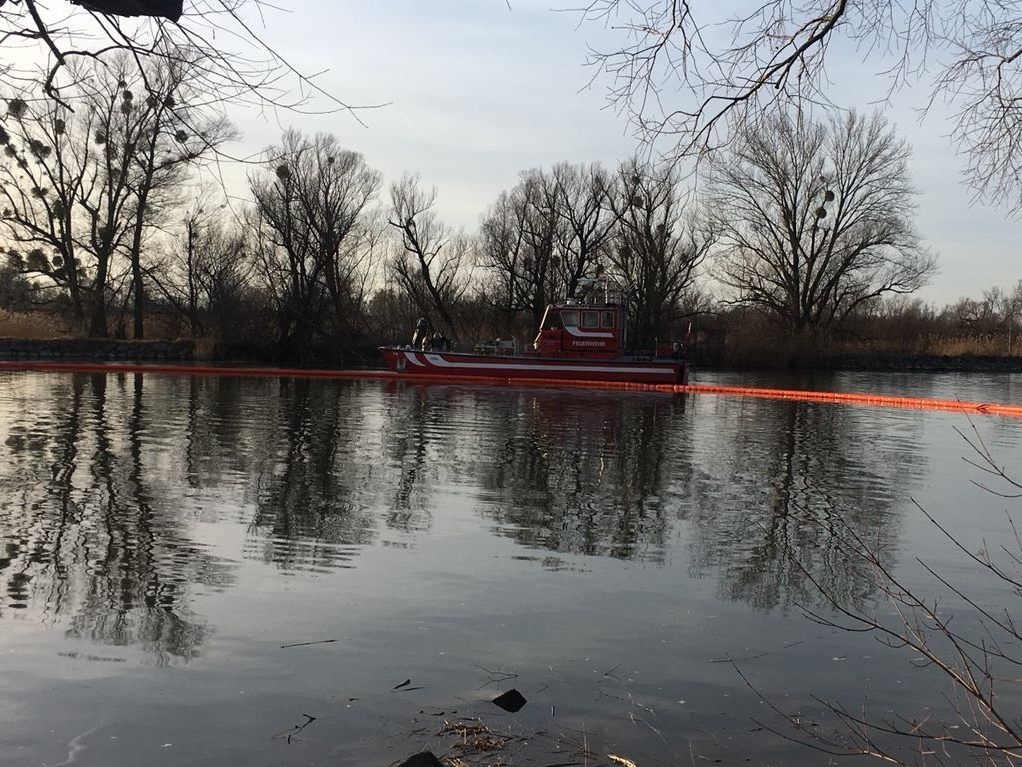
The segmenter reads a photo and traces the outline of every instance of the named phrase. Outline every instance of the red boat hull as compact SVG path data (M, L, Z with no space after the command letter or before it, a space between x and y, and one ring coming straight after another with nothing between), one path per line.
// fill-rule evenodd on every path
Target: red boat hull
M667 384L687 384L688 370L686 361L660 358L645 360L619 358L610 360L529 356L494 356L453 352L436 352L397 347L380 347L388 368L396 372L416 376L436 376L478 377L484 379L546 379Z

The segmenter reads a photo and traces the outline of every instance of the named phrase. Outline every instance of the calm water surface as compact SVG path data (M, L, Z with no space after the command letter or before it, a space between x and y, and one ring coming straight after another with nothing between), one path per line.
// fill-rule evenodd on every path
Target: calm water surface
M1010 597L968 566L912 503L917 501L973 547L1004 536L1012 503L969 484L983 475L962 460L970 450L955 429L972 429L963 415L731 398L351 382L7 373L0 380L0 763L16 765L385 765L425 747L445 750L435 735L445 719L480 716L494 728L523 736L504 757L535 766L576 760L584 743L603 765L609 752L646 764L822 764L827 758L772 735L761 724L783 728L727 659L778 706L827 720L813 696L875 711L923 715L948 689L942 680L870 638L813 623L802 608L826 609L806 573L849 606L884 611L867 568L839 545L844 525L883 547L885 560L922 593L939 592L915 561L921 557L995 605ZM1022 402L1022 377L840 375L795 381L808 386L1005 402ZM1019 468L1022 422L983 417L974 426L1001 463ZM529 699L520 713L504 713L489 701L513 686ZM791 384L792 380L702 374L700 382ZM961 622L976 621L959 603Z

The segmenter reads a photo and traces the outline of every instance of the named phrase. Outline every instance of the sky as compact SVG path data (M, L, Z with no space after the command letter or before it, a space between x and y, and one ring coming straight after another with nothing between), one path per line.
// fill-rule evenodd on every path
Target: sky
M609 108L606 98L607 83L585 65L588 46L605 47L619 39L616 32L592 24L580 26L578 12L552 10L558 0L434 0L428 4L411 0L293 0L289 12L266 10L262 38L291 63L306 73L322 72L315 82L349 104L386 105L358 111L359 120L344 112L316 115L276 114L236 108L231 113L243 135L237 154L252 154L277 141L283 128L331 132L348 148L362 153L389 185L407 171L419 173L425 185L438 187L437 212L445 222L471 230L500 191L515 185L519 171L562 161L616 163L638 149L626 119ZM1017 258L1022 248L1022 221L1010 219L1005 210L974 202L961 176L962 162L947 135L949 110L940 105L922 122L917 110L926 103L928 91L910 87L881 109L913 147L911 173L920 194L916 224L928 247L938 256L941 271L918 296L941 305L964 296L978 297L994 284L1008 289L1022 277ZM837 46L829 71L831 97L839 106L869 110L887 91L887 82L849 46ZM230 192L244 198L246 167L226 170Z

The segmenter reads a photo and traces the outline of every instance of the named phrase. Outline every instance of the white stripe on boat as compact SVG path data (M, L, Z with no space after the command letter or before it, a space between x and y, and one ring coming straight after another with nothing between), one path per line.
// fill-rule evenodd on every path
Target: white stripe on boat
M405 356L415 365L420 367L431 366L439 368L516 371L526 370L535 371L564 371L594 373L646 373L671 375L676 374L676 364L666 363L657 367L640 367L634 363L627 362L612 366L565 364L542 364L507 362L493 362L451 361L437 354L423 353L426 365L416 359L419 353L404 351Z
M614 337L613 333L608 332L588 331L583 331L574 326L565 326L565 330L573 336L581 338L612 338Z

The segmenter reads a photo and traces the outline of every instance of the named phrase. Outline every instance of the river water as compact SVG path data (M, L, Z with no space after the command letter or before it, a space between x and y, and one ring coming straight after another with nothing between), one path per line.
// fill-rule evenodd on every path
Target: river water
M1020 504L975 486L1008 487L963 459L977 457L965 438L982 441L999 464L1020 469L1022 421L981 416L720 397L515 388L173 376L7 373L0 375L0 755L4 765L389 765L425 747L472 764L609 764L610 753L648 764L824 764L830 757L786 739L800 734L777 710L841 738L843 729L823 701L875 718L947 715L949 684L914 652L886 647L872 635L829 626L841 608L896 620L871 567L848 542L867 541L891 572L969 630L981 631L978 612L923 569L920 558L962 592L987 605L1011 608L1015 594L954 547L921 508L975 552L983 543L1015 545L1006 516ZM836 374L804 380L704 373L700 383L779 384L1001 402L1022 402L1022 376ZM441 729L477 718L510 741L489 754L463 748ZM490 700L513 687L528 700L518 713L505 712ZM1019 711L1012 683L998 689L1000 704Z

